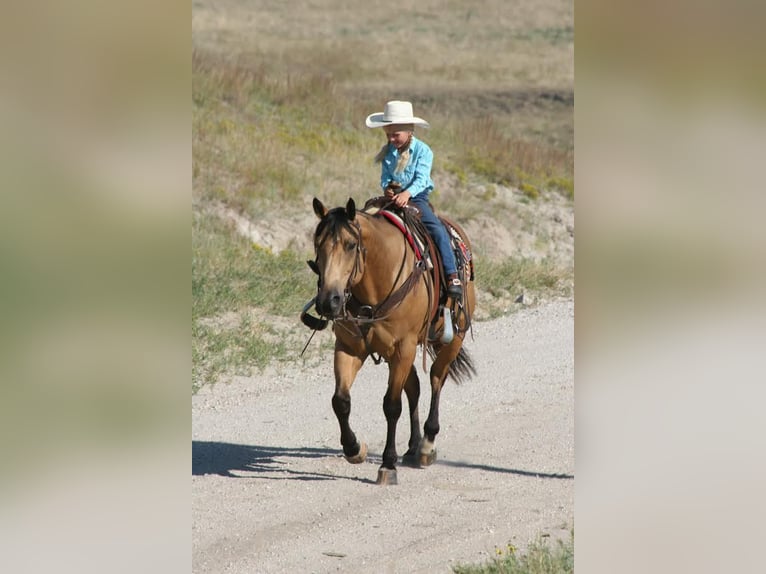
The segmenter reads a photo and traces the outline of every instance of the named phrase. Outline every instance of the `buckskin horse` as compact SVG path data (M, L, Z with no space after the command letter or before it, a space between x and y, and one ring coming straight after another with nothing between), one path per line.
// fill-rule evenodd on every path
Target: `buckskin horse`
M388 426L377 484L397 484L396 428L402 411L402 389L407 396L410 416L410 436L403 463L413 466L428 466L436 460L435 438L439 431L439 397L448 375L459 382L475 374L475 368L463 344L475 305L472 258L467 237L457 225L443 218L461 248L457 249L459 273L463 282L463 297L455 302L438 289L439 261L432 263L433 275L417 244L409 241L407 230L400 230L385 217L357 209L353 198L345 206L328 209L315 197L312 208L320 220L314 234L315 260L307 263L318 276L317 295L304 308L300 318L310 327L321 330L331 319L335 336L334 359L335 389L331 404L339 422L344 457L351 463L360 463L366 460L367 444L358 441L349 424L351 406L350 391L357 374L368 357L372 357L376 364L383 360L389 365L388 386L382 404ZM429 412L421 436L418 409L420 385L415 363L418 344L423 346L423 366L425 371L427 351L432 360L430 371L431 397ZM308 311L313 303L320 318L309 315Z

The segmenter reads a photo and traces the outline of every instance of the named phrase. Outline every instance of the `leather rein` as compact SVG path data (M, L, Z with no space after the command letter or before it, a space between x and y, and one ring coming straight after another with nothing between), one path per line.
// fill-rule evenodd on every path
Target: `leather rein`
M424 271L424 266L417 262L407 279L397 288L395 287L401 278L406 264L406 255L403 257L395 279L392 284L391 289L382 302L374 306L364 304L355 298L351 291L353 281L361 269L363 256L366 255L366 248L364 247L360 224L355 221L351 223L356 232L357 246L355 252L354 266L344 291L346 304L343 309L343 316L336 318L358 324L368 324L386 319L392 310L399 305L414 287Z

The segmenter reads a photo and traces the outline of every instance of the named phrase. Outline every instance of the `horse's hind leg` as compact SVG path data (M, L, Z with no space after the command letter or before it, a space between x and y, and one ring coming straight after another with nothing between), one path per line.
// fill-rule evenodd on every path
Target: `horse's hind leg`
M431 394L429 413L424 426L424 435L419 447L419 462L421 466L428 466L435 462L437 455L435 444L435 439L440 430L439 421L439 410L440 394L451 364L459 351L462 341L458 336L450 344L441 348L437 353L436 358L430 370Z
M420 430L420 426L418 408L418 404L420 393L420 383L415 366L413 365L404 386L404 390L407 396L410 415L410 437L408 445L408 449L402 458L402 463L411 466L418 466L418 450L422 436Z
M359 443L349 424L349 419L351 407L350 390L356 375L365 360L345 351L340 345L336 345L334 360L334 366L336 382L335 390L332 400L332 406L338 420L341 434L340 438L346 460L351 463L362 463L366 458L368 446L364 443Z

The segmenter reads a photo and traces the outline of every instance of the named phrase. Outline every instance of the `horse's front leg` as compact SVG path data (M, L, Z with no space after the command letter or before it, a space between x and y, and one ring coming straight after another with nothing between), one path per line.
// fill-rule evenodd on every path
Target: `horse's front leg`
M340 343L336 343L334 359L334 368L336 384L334 394L332 398L332 406L338 421L340 429L340 439L346 461L354 464L363 462L366 458L367 452L367 446L364 442L360 443L349 425L349 418L351 409L350 390L355 378L365 359L357 356L352 353Z
M404 386L404 390L407 396L410 416L410 438L408 444L408 449L402 457L402 463L411 466L419 466L418 449L422 438L419 419L418 405L420 394L420 383L415 366L413 364Z
M415 345L401 346L398 356L389 361L389 375L388 388L383 401L383 408L387 423L387 436L382 458L382 464L379 470L377 484L397 484L396 464L398 457L396 449L396 429L402 410L402 391L405 383L412 369L415 356Z

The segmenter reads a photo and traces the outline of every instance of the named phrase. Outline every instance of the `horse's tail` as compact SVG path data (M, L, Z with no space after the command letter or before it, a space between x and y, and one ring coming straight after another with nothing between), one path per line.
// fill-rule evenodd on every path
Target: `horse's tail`
M472 358L465 348L461 347L458 354L451 364L448 370L448 375L452 376L455 382L459 384L477 374Z
M472 359L467 350L462 346L457 355L450 365L445 377L445 381L451 375L457 384L462 383L471 378L478 373L477 372ZM430 343L427 347L427 351L432 360L435 360L437 355L436 348Z

